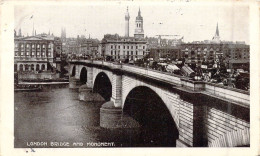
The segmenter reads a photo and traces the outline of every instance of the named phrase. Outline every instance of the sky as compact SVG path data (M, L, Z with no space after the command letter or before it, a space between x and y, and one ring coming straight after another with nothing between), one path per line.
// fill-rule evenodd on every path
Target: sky
M125 34L125 15L127 6L129 7L130 21L130 36L133 36L135 27L135 19L138 13L139 6L144 20L144 30L145 36L154 37L157 35L175 35L184 36L184 41L189 42L196 41L211 40L215 33L217 22L219 28L220 38L221 40L232 41L244 41L249 44L249 7L246 5L234 5L198 4L190 5L170 3L162 3L158 4L148 3L143 3L139 4L132 2L123 3L122 1L118 3L101 4L89 3L82 5L20 5L15 6L15 28L17 31L21 27L23 35L32 34L33 26L37 33L48 33L49 31L56 36L60 36L62 27L66 28L67 37L75 37L78 35L84 35L87 37L96 38L101 40L105 34L114 34L116 33L122 36Z

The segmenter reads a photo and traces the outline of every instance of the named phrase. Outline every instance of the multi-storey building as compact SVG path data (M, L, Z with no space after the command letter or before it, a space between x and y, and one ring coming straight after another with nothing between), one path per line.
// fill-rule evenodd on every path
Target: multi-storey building
M149 56L151 59L152 57L154 61L160 61L160 58L172 60L174 60L178 59L182 57L181 48L179 47L175 47L172 46L168 47L155 47L150 49Z
M97 54L99 41L96 39L90 39L82 38L80 42L80 53L83 54L91 56L93 56Z
M146 37L147 40L149 45L148 44L148 49L157 48L172 47L176 47L180 45L182 42L183 44L183 37L175 37L179 35L158 35L157 34L158 38L152 37ZM162 36L167 36L165 37L174 36L174 38L166 39L167 38L162 38Z
M146 40L142 38L128 37L120 37L120 36L116 34L114 35L110 35L108 34L107 36L106 34L101 42L102 46L102 56L105 57L110 57L113 59L127 59L131 60L140 59L144 57L147 53L147 42Z
M210 43L186 43L181 45L182 57L186 59L185 60L187 63L200 65L204 63L211 64L211 65L215 64L219 64L221 63L225 64L227 68L237 69L242 68L248 70L249 70L249 60L250 56L249 49L250 51L249 45L244 44L232 43L222 43L218 44Z
M61 49L61 43L57 40L55 40L55 38L56 37L45 34L42 34L38 35L25 37L21 37L15 36L14 43L14 61L15 59L14 70L17 71L45 71L52 67L56 67L56 54L59 53L58 49Z

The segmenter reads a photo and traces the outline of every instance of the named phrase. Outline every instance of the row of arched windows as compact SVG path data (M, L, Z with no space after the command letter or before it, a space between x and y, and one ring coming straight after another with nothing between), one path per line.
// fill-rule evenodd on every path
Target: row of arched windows
M46 69L45 64L39 65L40 64L36 64L36 69L34 65L34 64L29 65L31 64L24 64L26 65L20 64L19 67L19 71L34 71L35 69L37 70L35 71L44 70Z

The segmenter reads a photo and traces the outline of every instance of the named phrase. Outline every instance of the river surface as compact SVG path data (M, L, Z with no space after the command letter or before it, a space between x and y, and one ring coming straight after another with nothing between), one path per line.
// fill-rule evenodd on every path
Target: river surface
M145 141L140 135L139 131L131 129L115 130L110 130L99 127L100 113L100 108L104 102L83 102L78 100L78 91L64 87L59 88L50 88L37 92L15 92L14 97L14 110L15 114L14 119L14 136L15 134L14 144L15 148L27 148L34 147L32 148L60 147L58 148L65 147L75 148L84 147L137 147L158 146L162 146L159 144L154 145L152 140Z

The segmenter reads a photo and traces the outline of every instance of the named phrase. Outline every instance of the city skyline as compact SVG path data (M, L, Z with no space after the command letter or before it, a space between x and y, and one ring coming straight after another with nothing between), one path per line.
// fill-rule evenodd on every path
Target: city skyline
M231 41L244 41L249 44L249 10L248 6L238 5L235 7L228 5L219 7L215 5L182 6L174 5L145 5L113 4L106 7L102 5L74 6L15 6L15 29L17 32L20 27L24 36L31 35L34 27L37 33L46 33L50 32L57 36L61 36L61 27L66 28L66 33L67 37L75 37L83 35L87 37L89 36L101 40L105 34L119 34L120 36L124 36L125 30L125 21L124 19L127 7L128 5L130 15L129 26L129 35L134 37L135 19L138 14L139 6L144 20L144 35L150 37L156 37L156 35L179 35L180 37L184 36L184 42L211 40L215 34L217 22L219 28L220 40ZM201 12L208 12L206 14Z

